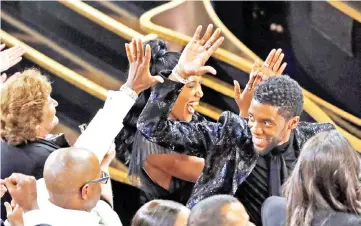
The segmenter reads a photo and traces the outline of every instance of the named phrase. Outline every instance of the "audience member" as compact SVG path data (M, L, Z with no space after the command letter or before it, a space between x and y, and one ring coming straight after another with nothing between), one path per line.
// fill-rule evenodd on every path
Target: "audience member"
M283 197L277 196L272 196L268 198L267 198L265 202L263 203L261 211L262 222L263 226L285 226L286 224L287 213L286 208L286 201Z
M51 89L51 85L47 78L35 69L28 69L23 72L17 77L6 82L6 86L1 89L1 161L1 178L8 177L15 172L33 176L38 179L42 177L43 169L45 161L49 154L60 147L51 138L46 139L53 127L58 123L58 119L55 115L55 109L58 103L50 97ZM10 201L10 196L6 194L1 201L2 205L4 201ZM5 209L2 209L0 218L5 219Z
M304 146L294 169L290 177L284 185L284 193L286 198L272 198L268 205L263 208L263 219L266 225L284 225L284 221L289 226L315 226L328 225L332 226L349 225L361 225L361 206L360 159L358 154L345 137L335 130L320 133L311 138ZM283 219L277 224L270 224L266 223L271 215L280 219L279 215L288 217ZM278 206L278 212L275 206Z
M125 126L116 139L118 155L120 158L130 162L129 167L129 175L131 180L134 185L142 189L149 200L157 198L169 199L183 203L186 203L195 182L200 175L203 169L206 152L188 147L184 149L169 149L162 147L147 140L140 132L136 130L136 123L150 95L150 89L143 92L125 118L123 122ZM277 51L273 49L267 57L275 62L274 67L270 68L263 67L256 61L252 68L249 82L246 89L241 94L239 84L235 81L235 96L240 109L240 115L244 117L248 117L248 110L253 94L253 89L262 79L263 75L268 76L281 75L287 64L281 64L284 55L280 49ZM193 77L193 81L184 85L168 116L169 119L184 122L200 123L206 120L194 110L194 106L197 105L203 94L199 77ZM156 40L148 42L152 48L152 56L149 71L152 74L158 74L162 71L168 70L172 70L178 62L180 54L167 51L167 45L161 40ZM212 25L210 25L207 30L204 39L211 37ZM219 30L214 32L213 40L215 35L219 34ZM170 74L163 73L162 75L166 76Z
M197 153L196 150L187 150L181 154L177 154L171 150L162 147L152 143L144 138L136 128L137 121L150 96L151 88L141 93L139 97L123 121L124 127L119 134L115 141L117 145L117 154L118 158L129 163L129 177L132 184L143 190L148 200L159 199L168 199L183 203L186 203L193 187L194 183L202 172L204 165L204 155ZM203 94L200 80L196 80L191 83L184 85L179 97L170 113L169 118L176 120L197 122L205 120L203 116L193 110L193 106L197 105ZM149 70L150 74L157 75L164 70L172 70L177 63L180 55L179 53L168 51L165 41L161 40L152 40L145 44L151 45L152 55Z
M120 219L109 204L100 199L101 195L112 198L112 194L103 194L106 193L111 193L110 185L110 181L108 173L108 169L111 159L116 154L114 149L113 154L108 156L100 164L96 155L92 152L84 149L72 147L73 148L60 149L52 153L47 160L44 167L44 179L38 181L39 202L40 212L44 215L51 216L51 222L46 222L55 225L115 225L121 225Z
M244 207L235 197L228 195L216 195L205 199L201 201L192 209L188 219L188 226L249 226L254 225L249 221L249 217Z
M51 89L51 85L47 78L35 69L28 69L15 79L6 82L6 86L1 91L2 96L1 101L1 137L3 141L1 145L2 152L1 153L2 162L1 169L1 178L5 178L9 176L14 172L19 172L39 178L42 178L42 169L46 159L50 153L59 147L52 142L45 139L53 128L58 122L55 109L58 104L55 100L50 97Z
M5 180L5 185L13 200L11 205L6 202L6 207L9 221L19 222L23 221L24 225L35 225L41 223L46 223L54 226L61 225L122 225L117 215L112 209L110 205L99 199L102 193L111 191L111 189L104 189L104 186L110 186L108 174L107 173L110 162L115 155L115 149L107 159L106 157L100 165L98 158L93 152L83 149L71 147L73 148L59 149L53 152L46 161L44 169L44 179L39 180L37 185L35 177L15 173ZM20 221L19 215L21 217L24 210L24 219Z
M50 96L52 88L49 80L36 69L28 69L12 76L6 82L7 74L2 74L0 78L1 116L1 175L0 186L1 205L6 206L1 211L1 225L12 226L35 225L42 226L79 225L100 226L123 226L118 215L113 209L113 196L109 173L109 165L116 155L114 140L117 134L118 155L130 162L130 174L133 183L143 189L149 199L175 197L177 201L186 202L195 181L196 185L188 204L193 211L174 201L156 199L145 204L137 212L132 221L132 226L248 226L253 224L268 226L286 226L361 225L361 159L349 142L329 124L311 124L299 122L303 101L301 89L298 84L287 76L267 79L275 75L281 75L287 64L281 64L284 56L281 50L272 50L263 66L255 62L245 92L241 93L238 82L234 81L234 95L240 110L240 116L225 112L217 123L209 122L193 110L203 95L200 76L206 73L216 74L215 69L204 64L224 40L219 29L212 33L213 26L209 25L204 36L200 39L201 27L197 28L194 36L182 55L167 51L166 43L160 40L151 41L145 48L140 38L134 39L125 46L130 67L127 82L117 91L110 91L105 103L72 148L62 134L54 135L50 133L59 122L56 113L57 102ZM25 49L19 46L2 51L5 45L0 45L0 73L21 61ZM151 92L150 87L159 82L164 83L162 76L168 77L163 85L156 86ZM278 197L284 180L283 191L285 198Z
M186 225L190 210L183 205L179 203L173 201L163 200L152 200L141 207L137 212L132 221L132 226L156 226L160 225L165 226L182 226Z
M44 164L49 154L61 147L70 147L63 135L50 135L51 131L58 122L58 119L55 114L56 110L57 102L50 97L51 90L51 86L47 78L37 70L33 69L28 69L15 78L7 81L5 86L1 90L1 139L1 178L5 178L9 176L14 172L22 173L28 175L33 176L37 179L42 177ZM90 126L79 138L75 146L88 149L98 154L103 153L98 161L100 161L109 148L115 137L121 129L122 124L113 122L122 122L120 118L125 116L140 92L163 79L158 76L151 76L147 74L138 75L135 71L130 71L128 78L127 83L121 87L120 91L113 91L109 93L103 109L100 110L103 117L95 117ZM133 61L140 65L145 65L145 62L149 62L150 56L150 48L148 47L144 56L143 51L138 57L136 51L130 55L135 57ZM131 42L135 47L138 43L142 44L139 38ZM0 202L10 201L10 196L6 195ZM2 208L1 217L5 221L5 212ZM143 49L143 45L139 48Z
M191 209L200 201L208 197L218 194L227 194L234 195L242 202L250 216L252 222L261 226L261 206L268 197L281 194L281 186L291 171L303 145L309 138L320 132L334 129L333 125L325 123L315 123L299 122L303 107L303 97L302 90L298 83L287 76L277 76L266 79L256 86L249 110L249 116L248 120L231 112L224 112L216 123L208 121L197 123L181 122L170 120L167 117L183 85L182 81L189 79L194 75L201 75L206 70L211 73L216 73L213 67L203 65L221 42L222 38L216 40L211 48L209 42L205 43L200 37L201 28L198 28L193 38L188 44L183 52L175 69L164 83L153 87L151 97L138 120L137 128L148 140L178 152L179 150L196 149L207 153L204 170L195 185L187 205ZM272 58L266 60L264 67L272 68L282 63L276 61Z

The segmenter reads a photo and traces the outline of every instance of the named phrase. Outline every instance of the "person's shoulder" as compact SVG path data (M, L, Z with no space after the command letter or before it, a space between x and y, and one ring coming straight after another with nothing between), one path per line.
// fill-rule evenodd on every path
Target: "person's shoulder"
M355 226L360 226L361 224L361 216L357 215L358 214L346 213L336 213L335 216L336 218L340 219L341 223L340 225Z
M238 123L238 125L243 126L247 126L247 119L240 116L230 111L223 111L220 116L218 121L220 122L229 123Z
M312 130L321 132L324 131L329 131L335 129L336 129L334 125L330 123L324 123L308 122L302 121L298 123L297 129L302 130Z
M24 145L22 149L29 151L34 155L44 155L42 154L48 155L54 151L60 148L60 146L53 142L54 141L43 139L37 139L37 140L27 143L29 144ZM45 154L44 152L45 150Z
M26 161L26 162L31 159L25 151L23 151L25 145L18 146L9 144L7 142L3 141L1 141L1 146L0 150L1 156L2 161L5 161L8 163L11 162L15 161L17 162L22 161ZM5 163L3 162L2 166ZM5 164L8 165L10 164Z
M321 132L328 131L336 129L334 125L330 123L315 123L303 122L299 122L295 130L296 135L296 139L307 140L311 137Z
M218 123L220 123L223 129L227 136L236 137L248 137L249 133L248 122L247 118L240 117L240 116L234 113L229 111L224 111L219 118Z
M315 123L305 122L301 121L297 126L295 130L295 139L298 146L298 150L297 152L301 150L303 146L307 141L309 139L315 135L321 132L333 130L335 129L334 125L330 123Z
M108 225L121 226L122 224L117 213L116 213L108 203L102 200L100 200L96 203L98 204L93 208L92 212L96 212L98 216L100 216L102 220L103 221L104 221L105 225Z
M332 225L343 226L360 226L361 224L361 216L357 215L357 214L341 212L333 212L333 213L328 215L327 217L328 219L329 225L334 226ZM321 220L320 222L322 221L321 217L319 220ZM317 215L316 216L317 218Z
M38 140L31 142L24 146L22 151L30 158L32 163L33 169L30 175L37 177L35 178L40 178L42 177L44 165L49 155L54 151L58 149L59 149L59 147L51 142L46 141L41 139L42 140Z

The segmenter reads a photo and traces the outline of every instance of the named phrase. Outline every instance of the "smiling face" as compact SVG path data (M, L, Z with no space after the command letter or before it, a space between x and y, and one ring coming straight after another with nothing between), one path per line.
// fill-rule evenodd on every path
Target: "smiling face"
M182 121L186 121L188 122L192 120L192 115L193 115L195 111L194 106L198 105L201 97L203 96L203 93L201 85L201 77L197 76L194 76L192 82L185 84L176 101L170 114L170 117L177 120Z
M271 105L266 104L262 104L256 100L252 100L251 105L249 109L249 118L248 125L251 131L254 149L263 155L267 153L271 150L277 146L287 142L290 136L291 132L297 125L299 121L299 117L297 116L293 117L289 120L284 118L280 113L279 108Z

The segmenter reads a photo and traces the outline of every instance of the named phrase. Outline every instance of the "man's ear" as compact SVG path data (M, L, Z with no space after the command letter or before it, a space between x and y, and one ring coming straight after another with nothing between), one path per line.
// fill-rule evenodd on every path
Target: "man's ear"
M87 184L83 186L81 190L81 196L83 200L84 198L84 200L88 198L89 194L89 190L90 188L88 184Z
M296 116L292 118L288 121L290 122L288 125L289 129L293 130L294 129L296 128L300 120L300 117L298 116Z

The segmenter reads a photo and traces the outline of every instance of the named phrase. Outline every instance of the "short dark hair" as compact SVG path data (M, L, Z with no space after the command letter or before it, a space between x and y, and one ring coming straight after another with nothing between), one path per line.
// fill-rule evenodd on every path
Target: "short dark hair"
M277 76L271 77L263 81L255 88L254 95L253 99L263 104L267 104L273 106L279 107L279 112L284 118L289 119L295 116L300 116L302 112L303 108L303 96L302 89L297 82L286 75L281 76Z
M173 226L176 220L178 214L182 209L186 209L186 207L179 203L173 201L165 200L152 200L141 207L137 212L132 220L132 226L156 226L160 225L165 226Z
M223 217L221 213L224 206L239 201L235 197L228 195L216 195L205 199L200 202L192 209L190 214L188 220L187 226L220 226L226 224L224 216Z

